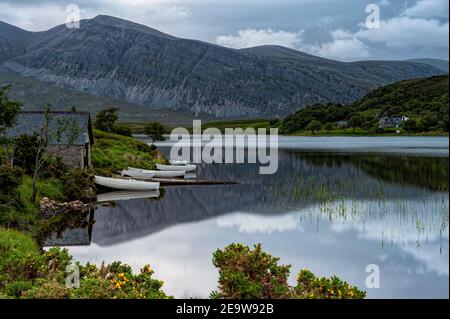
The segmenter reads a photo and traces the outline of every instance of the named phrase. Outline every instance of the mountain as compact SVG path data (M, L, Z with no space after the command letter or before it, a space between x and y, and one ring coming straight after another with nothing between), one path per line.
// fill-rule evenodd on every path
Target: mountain
M26 48L33 42L35 38L32 33L13 26L0 21L0 63L14 57L19 56L26 53Z
M424 63L435 67L447 73L449 72L449 62L448 60L430 59L424 58L420 58L422 59L415 59L409 60L407 61L413 62Z
M7 85L11 85L8 95L11 100L20 101L23 105L23 110L34 111L42 110L44 106L50 104L52 109L56 111L69 111L73 106L79 111L90 112L93 117L99 111L109 106L119 107L119 121L127 123L157 121L170 126L185 126L192 125L192 114L189 112L179 112L166 109L156 109L150 110L146 107L107 97L99 96L93 96L85 92L74 90L68 87L56 86L49 83L21 76L11 71L0 68L0 87ZM216 119L206 114L201 114L200 117L204 123Z
M376 132L380 118L387 116L406 116L410 118L408 122L408 131L417 132L441 131L448 132L449 126L449 75L409 80L405 80L375 89L362 98L348 105L344 105L331 103L327 104L315 104L290 115L281 121L280 126L281 133L286 134L308 130L307 126L313 121L318 121L323 125L328 123L334 125L340 121L348 121L351 126L364 128L369 131Z
M93 19L81 21L80 29L68 29L64 26L59 26L45 32L34 33L13 29L25 39L15 51L4 55L3 67L24 76L85 92L95 96L104 96L146 107L150 110L161 109L210 114L219 117L283 116L300 107L320 102L350 103L361 97L375 87L400 80L437 75L445 72L429 64L406 61L369 61L346 63L325 59L282 47L266 46L240 50L231 49L199 41L177 38L139 24L108 16L99 16ZM14 27L1 24L0 33Z

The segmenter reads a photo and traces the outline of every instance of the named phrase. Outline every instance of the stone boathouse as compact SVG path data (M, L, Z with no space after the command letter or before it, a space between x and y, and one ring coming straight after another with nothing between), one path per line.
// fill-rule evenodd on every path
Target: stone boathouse
M80 129L80 133L71 146L64 146L64 142L67 138L62 137L60 142L50 141L50 147L57 147L61 149L57 155L62 158L67 165L74 168L86 169L91 166L91 148L94 142L90 114L86 112L51 112L51 120L49 126L50 134L58 129L61 120L68 119L74 119ZM6 135L10 137L18 137L22 135L28 135L39 134L44 122L44 112L34 111L27 111L19 113L16 125L6 131Z

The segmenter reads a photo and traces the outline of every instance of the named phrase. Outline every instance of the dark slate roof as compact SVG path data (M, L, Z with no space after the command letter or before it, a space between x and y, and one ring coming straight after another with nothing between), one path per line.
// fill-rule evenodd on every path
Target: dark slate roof
M20 112L18 116L16 125L6 131L6 136L11 137L18 137L22 135L31 135L35 133L39 133L44 119L44 112L35 112L31 111L29 112ZM88 134L92 145L93 143L93 137L90 114L86 112L51 112L52 117L50 125L50 129L54 131L58 128L58 119L75 118L82 131L75 142L75 145L85 145L85 134ZM55 144L54 140L51 144ZM64 137L62 139L64 142Z

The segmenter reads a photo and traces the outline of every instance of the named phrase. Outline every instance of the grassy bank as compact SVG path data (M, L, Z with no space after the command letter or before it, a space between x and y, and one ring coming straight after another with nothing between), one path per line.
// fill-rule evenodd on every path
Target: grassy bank
M95 174L100 175L109 176L121 170L125 169L129 166L147 169L155 169L156 163L165 163L166 161L163 155L155 148L153 148L146 144L133 138L104 132L98 130L94 130L94 144L92 148L92 163Z

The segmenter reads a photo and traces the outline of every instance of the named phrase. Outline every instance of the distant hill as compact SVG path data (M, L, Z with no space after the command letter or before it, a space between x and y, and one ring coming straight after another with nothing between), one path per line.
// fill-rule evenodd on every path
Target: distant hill
M93 19L83 20L79 29L69 29L64 26L58 26L48 31L35 33L22 30L4 23L0 24L0 65L22 76L74 89L98 97L107 97L120 101L145 107L149 110L160 109L185 112L195 115L208 114L221 118L286 116L296 108L317 103L351 103L378 86L401 80L443 74L442 70L430 64L407 61L366 61L347 63L317 57L294 50L276 46L265 46L241 50L231 49L200 41L177 38L140 24L108 16L99 16Z
M415 132L440 131L448 132L449 120L449 75L402 81L373 90L361 99L353 103L346 105L330 103L326 104L316 104L305 108L283 119L279 124L281 132L285 134L307 130L309 124L313 121L319 121L323 126L334 127L341 121L347 121L349 126L376 132L378 128L378 124L381 117L406 116L410 118L405 129Z
M407 61L413 62L424 63L435 67L446 72L447 74L449 71L449 61L436 59L429 59L424 58L420 59L412 59Z

